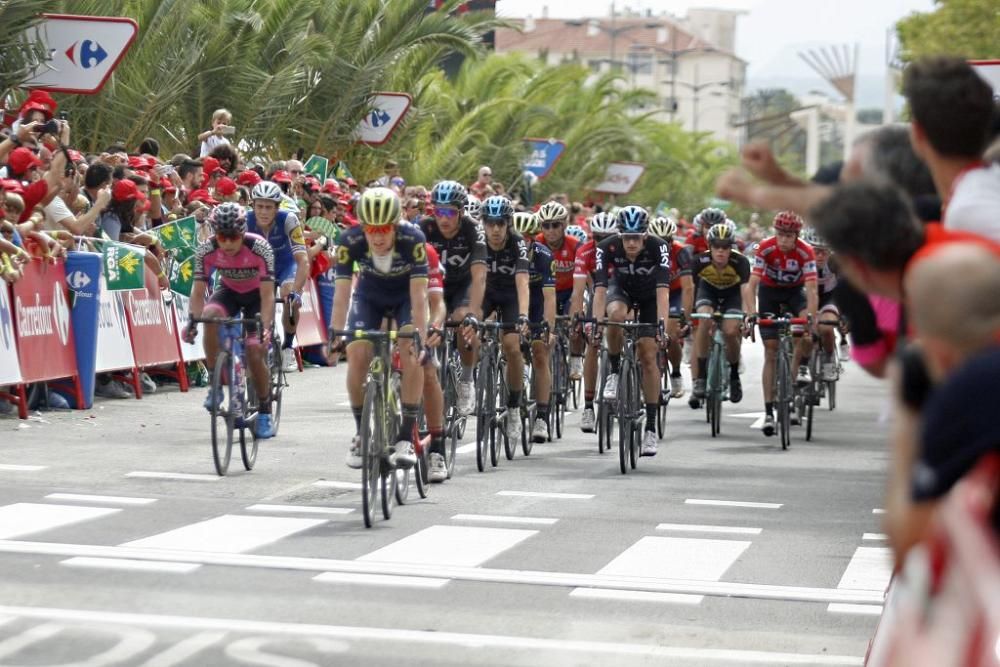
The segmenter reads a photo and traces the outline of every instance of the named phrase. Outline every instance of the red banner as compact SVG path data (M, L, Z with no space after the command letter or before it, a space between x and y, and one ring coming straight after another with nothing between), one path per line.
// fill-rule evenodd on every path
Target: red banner
M174 330L173 305L164 303L156 278L152 271L146 266L145 273L145 289L128 291L125 302L136 366L141 368L151 366L177 363L179 359L177 340Z
M50 264L36 258L26 265L23 276L13 284L13 310L18 352L20 360L22 380L26 383L73 377L77 374L74 338L63 263Z

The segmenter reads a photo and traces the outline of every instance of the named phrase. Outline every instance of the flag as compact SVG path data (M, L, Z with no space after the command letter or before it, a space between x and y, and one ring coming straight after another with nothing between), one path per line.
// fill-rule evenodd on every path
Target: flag
M315 216L305 221L306 226L312 230L329 238L332 243L336 244L339 239L340 229L337 224L320 216Z
M196 235L197 223L194 216L189 216L160 226L153 230L161 241L164 249L169 250L187 248L194 249L197 245Z
M345 161L340 160L334 165L331 176L339 181L343 181L349 178L354 178Z
M172 259L170 269L168 274L171 290L187 297L191 296L190 295L193 283L194 252L190 252L186 257L175 257Z
M102 255L102 263L107 289L113 291L140 289L144 288L144 259L146 250L142 247L110 241L106 241L103 246Z
M313 154L309 158L304 165L304 169L305 173L315 176L321 183L325 180L329 167L329 160L325 157Z

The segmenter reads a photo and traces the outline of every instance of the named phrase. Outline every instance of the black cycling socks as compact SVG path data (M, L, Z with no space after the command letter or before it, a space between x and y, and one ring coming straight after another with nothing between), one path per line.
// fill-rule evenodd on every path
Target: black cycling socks
M773 411L774 403L772 402L766 402L765 405L765 412L767 416L773 416Z
M707 357L698 357L698 369L697 378L706 378L707 376L706 369L707 371Z
M730 363L731 377L739 376L739 362Z
M356 423L356 432L360 434L361 428L362 417L363 411L363 406L351 406L351 410Z
M411 441L420 406L419 405L407 404L403 403L401 407L402 418L399 432L397 436L397 441Z
M616 374L620 372L621 354L614 355L609 353L610 372Z
M681 376L681 369L679 365L678 365L671 369L670 377L675 378L680 378Z
M540 419L547 422L549 414L549 404L543 404L538 403L536 407L536 419Z
M293 347L295 334L291 334L287 332L285 333L282 345L282 349L290 349Z
M508 396L507 407L510 408L515 408L520 406L521 391L510 391Z
M589 410L593 410L594 408L594 398L592 395L589 399L585 399L585 409Z
M658 407L658 403L645 403L646 417L645 430L648 432L656 432L656 415Z

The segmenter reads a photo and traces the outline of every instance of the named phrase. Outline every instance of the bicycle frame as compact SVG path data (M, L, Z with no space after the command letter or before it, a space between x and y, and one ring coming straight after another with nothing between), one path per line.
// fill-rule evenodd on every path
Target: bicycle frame
M725 347L725 336L722 325L725 320L743 320L743 313L722 313L717 311L712 313L692 313L691 319L701 321L701 326L707 326L709 321L715 326L712 334L705 377L706 417L711 426L712 437L717 436L721 430L721 405L723 400L728 400L729 376L725 371L726 352Z
M759 326L773 326L778 329L779 347L776 363L775 376L775 405L778 409L777 425L780 430L782 449L788 449L790 442L791 411L794 407L795 394L793 370L791 366L794 353L794 338L803 335L799 332L793 331L793 327L799 327L808 325L808 319L781 316L759 319Z

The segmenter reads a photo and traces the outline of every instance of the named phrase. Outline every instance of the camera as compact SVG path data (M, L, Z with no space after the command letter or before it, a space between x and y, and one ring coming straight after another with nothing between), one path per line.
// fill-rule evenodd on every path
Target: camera
M58 135L61 129L59 121L55 119L51 119L35 131L39 134L49 134Z

